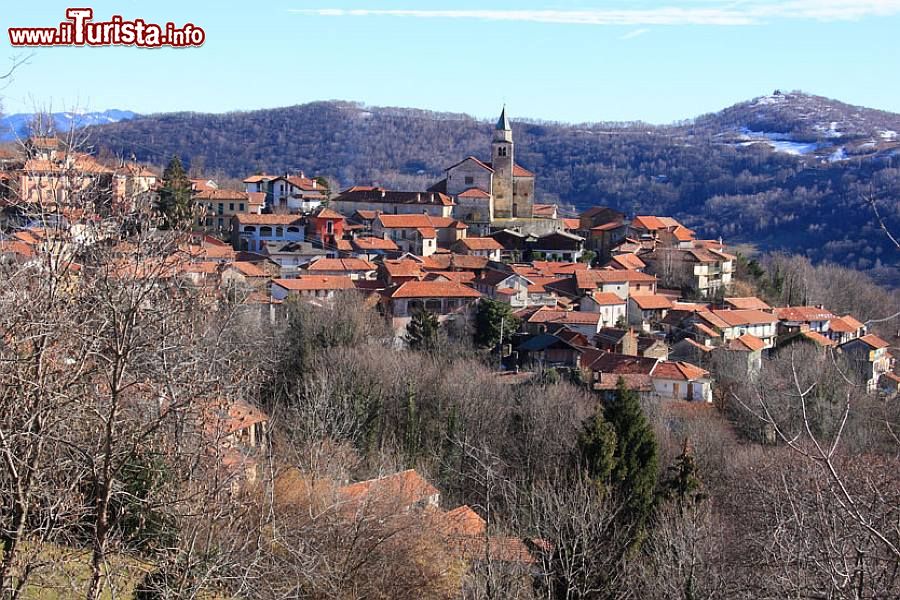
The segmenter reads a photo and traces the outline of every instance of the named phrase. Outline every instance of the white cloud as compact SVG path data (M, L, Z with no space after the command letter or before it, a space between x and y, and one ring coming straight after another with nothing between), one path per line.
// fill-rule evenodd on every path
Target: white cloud
M682 5L674 5L655 8L638 9L626 8L577 10L429 9L291 9L293 13L310 15L336 17L399 17L429 19L461 19L491 21L534 22L541 23L628 26L691 25L728 26L761 24L778 20L853 21L868 17L886 17L900 14L900 0L761 0L692 2L681 0Z
M619 37L620 40L627 40L635 38L644 34L651 30L648 28L638 28L640 29L635 29L628 32Z

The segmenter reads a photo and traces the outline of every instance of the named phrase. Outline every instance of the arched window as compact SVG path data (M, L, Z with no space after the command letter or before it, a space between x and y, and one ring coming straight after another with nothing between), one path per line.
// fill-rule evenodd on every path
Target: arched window
M278 237L282 237L284 236L284 232L283 227L277 227L276 230L276 236Z
M272 235L272 228L268 226L261 226L259 232L260 230L260 236L265 237L271 237Z
M247 233L255 233L256 231L256 227L251 225L248 225L244 226L244 232Z
M287 228L287 232L290 233L299 233L299 228L297 227L292 226Z

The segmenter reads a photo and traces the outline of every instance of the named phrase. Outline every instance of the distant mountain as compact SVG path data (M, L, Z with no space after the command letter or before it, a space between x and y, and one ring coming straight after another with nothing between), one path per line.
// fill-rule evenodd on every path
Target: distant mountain
M114 123L121 121L134 119L138 114L130 111L112 109L100 112L59 112L48 115L52 121L52 130L59 132L67 132L77 128ZM0 118L0 142L7 142L27 138L38 115L34 113L19 113Z
M900 115L853 106L808 94L776 92L696 119L665 126L630 123L569 124L513 119L517 162L536 172L539 201L560 203L576 210L599 203L633 214L671 214L704 235L749 244L763 250L783 250L864 270L885 281L900 285L897 253L879 228L865 197L877 196L882 215L896 233L900 225ZM301 170L333 179L337 187L373 183L401 189L421 189L443 177L443 170L469 154L488 159L492 124L465 115L396 108L375 108L347 102L318 102L294 107L222 114L175 113L147 116L93 128L94 143L119 155L133 153L140 159L161 165L174 153L210 175L240 177L259 170L278 172Z

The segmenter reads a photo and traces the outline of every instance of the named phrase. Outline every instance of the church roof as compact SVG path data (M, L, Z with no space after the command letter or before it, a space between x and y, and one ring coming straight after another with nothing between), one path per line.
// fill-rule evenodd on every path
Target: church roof
M498 120L496 127L497 130L511 130L511 127L505 111L505 105L502 110L501 114Z

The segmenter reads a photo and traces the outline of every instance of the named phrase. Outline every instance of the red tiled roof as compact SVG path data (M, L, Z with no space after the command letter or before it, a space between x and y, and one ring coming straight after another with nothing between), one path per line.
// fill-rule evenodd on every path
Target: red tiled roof
M484 534L486 530L486 522L473 510L467 505L462 505L450 511L440 513L440 527L444 535L453 536L478 536Z
M632 227L637 228L645 229L650 231L654 231L664 229L667 227L658 217L652 216L636 216L632 221Z
M727 348L734 351L751 352L755 352L760 351L765 348L765 343L757 337L750 334L744 334L730 341Z
M562 218L563 227L567 230L576 230L580 228L580 223L579 219L575 218Z
M243 180L244 183L255 183L265 181L269 181L279 178L275 175L257 174L248 177Z
M469 237L459 240L457 243L469 250L498 250L502 249L502 245L494 239L489 237Z
M610 263L614 263L627 270L636 270L645 268L646 264L635 254L627 253L614 256L610 259Z
M693 231L683 226L679 225L672 230L673 234L677 240L682 241L689 241L693 239L694 235Z
M643 310L649 310L672 309L672 302L668 297L656 294L632 295L629 297Z
M799 306L797 307L783 307L774 309L774 313L781 321L811 322L814 321L827 321L835 316L830 311L812 306Z
M359 237L354 239L350 242L352 246L361 251L377 250L386 251L397 251L398 249L397 245L390 239L385 239L372 236L374 237Z
M387 295L392 299L405 298L478 298L482 295L479 292L468 286L455 281L407 281L396 288Z
M5 241L0 241L0 254L5 253L19 255L25 257L30 257L35 255L34 249L27 243L15 240L7 240Z
M777 321L776 317L768 313L757 310L715 310L710 312L717 318L725 322L727 325L732 327L746 325L756 325L774 323Z
M257 265L251 262L241 261L236 261L229 265L248 277L268 277L268 273Z
M549 261L533 261L531 265L533 269L545 274L551 275L570 274L575 272L588 270L588 265L581 263L572 263Z
M542 308L534 313L528 320L529 323L562 323L588 325L597 325L600 321L602 317L601 313L582 311L568 311L546 308Z
M820 346L827 347L836 345L836 343L830 339L819 333L814 331L801 331L799 334Z
M250 196L247 192L224 189L216 188L205 188L194 195L194 200L215 201L244 201L246 202L250 200Z
M311 263L306 269L311 272L318 271L343 271L347 272L354 271L372 271L376 269L376 265L367 260L356 258L321 258Z
M272 281L273 285L277 285L291 291L341 290L346 289L354 289L354 282L347 276L320 276L301 276L294 279L276 279Z
M878 349L885 348L889 347L889 343L877 336L873 334L869 334L859 338L859 340L866 344L874 349Z
M490 165L490 163L486 163L478 159L473 156L467 156L467 157L445 169L446 172L461 164L471 159L476 164L481 167L491 172L494 172Z
M657 378L671 380L685 380L690 381L707 377L709 374L707 371L689 363L678 361L661 361L652 372L652 378Z
M608 292L594 292L591 297L595 303L602 306L609 305L620 305L625 304L626 301L621 298L616 294Z
M603 269L601 270L596 270L576 271L575 276L577 287L582 290L593 289L604 283L621 283L626 282L645 283L656 282L657 278L655 276L636 271L630 270Z
M407 277L411 276L420 278L424 276L421 263L410 259L398 259L396 260L384 260L382 264L384 268L391 277Z
M830 320L830 330L840 333L855 333L865 325L860 322L848 314L842 317L837 317Z
M525 168L518 164L514 164L513 171L513 177L534 177L534 173Z
M316 218L329 220L344 219L343 215L329 208L324 207L314 215Z
M396 501L401 503L405 506L427 501L432 497L438 495L439 491L414 470L410 469L398 473L345 486L338 488L338 494L347 501L358 503L376 501Z
M483 199L490 198L490 194L479 188L472 187L467 189L458 195L458 197L463 198L481 198Z
M724 302L735 309L771 310L768 304L756 297L751 296L749 297L728 297L724 298Z

